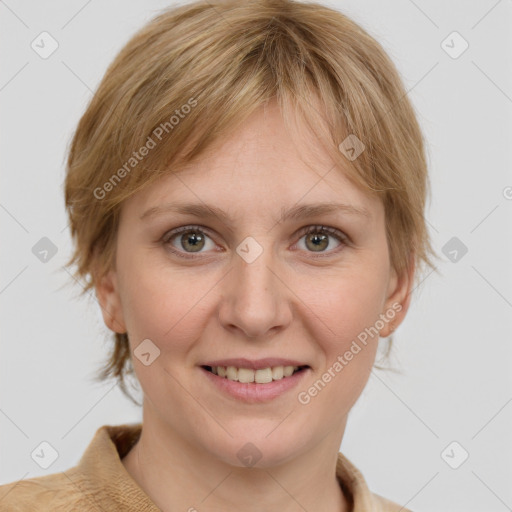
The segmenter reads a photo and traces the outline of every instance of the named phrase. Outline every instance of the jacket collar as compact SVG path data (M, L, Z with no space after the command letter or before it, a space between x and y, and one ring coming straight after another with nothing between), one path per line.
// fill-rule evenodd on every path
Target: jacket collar
M139 439L142 427L141 423L119 425L105 425L99 428L73 472L80 474L81 485L94 500L95 495L103 507L108 506L110 511L120 507L126 511L159 512L160 510L132 478L126 470L121 460L126 455ZM382 512L380 502L370 491L360 471L340 452L338 456L336 468L336 476L351 506L351 512Z

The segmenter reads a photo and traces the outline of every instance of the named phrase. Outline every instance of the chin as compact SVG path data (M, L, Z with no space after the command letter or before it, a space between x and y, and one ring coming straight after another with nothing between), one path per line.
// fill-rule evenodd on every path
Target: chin
M292 460L306 450L309 443L314 444L313 439L306 439L296 424L291 429L289 425L281 425L280 423L286 415L281 418L269 420L257 420L257 426L254 422L244 421L237 422L236 427L232 425L226 427L232 436L222 433L216 440L211 437L203 440L206 444L205 448L218 459L227 464L237 467L256 467L262 469L274 467L284 464ZM215 440L219 442L214 447L211 443Z

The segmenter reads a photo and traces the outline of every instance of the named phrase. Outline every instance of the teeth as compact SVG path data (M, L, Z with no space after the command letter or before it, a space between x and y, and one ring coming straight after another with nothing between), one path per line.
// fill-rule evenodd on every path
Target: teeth
M241 367L238 371L238 381L242 383L247 383L254 382L255 378L255 374L254 370L242 368Z
M273 368L272 369L272 379L275 380L279 380L283 378L284 374L284 367L282 366L278 366Z
M255 375L255 382L258 383L262 384L272 382L272 370L269 366L269 368L261 369L256 370Z
M212 372L220 377L243 383L252 383L254 382L260 384L269 383L273 381L280 380L286 377L290 377L300 367L296 366L283 366L269 367L262 369L255 370L246 368L238 368L231 366L225 367L219 366L217 367L212 367Z
M292 366L285 366L283 371L284 373L284 377L288 377L292 375L294 371L294 367Z
M233 367L234 366L230 366L226 368L226 377L230 380L238 381L238 372L237 368Z

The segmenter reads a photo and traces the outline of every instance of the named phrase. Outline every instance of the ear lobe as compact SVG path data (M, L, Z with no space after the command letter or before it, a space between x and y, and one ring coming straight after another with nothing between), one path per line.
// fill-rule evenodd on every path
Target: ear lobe
M415 260L414 255L411 255L408 267L402 271L401 275L397 276L396 272L393 268L388 291L388 296L385 303L383 314L388 320L380 331L380 337L388 337L403 321L409 308L411 296L412 287L414 279L415 267Z
M104 322L107 327L114 332L122 334L126 333L126 329L118 287L117 280L117 275L114 270L110 270L109 272L100 278L95 286L96 295L100 306Z

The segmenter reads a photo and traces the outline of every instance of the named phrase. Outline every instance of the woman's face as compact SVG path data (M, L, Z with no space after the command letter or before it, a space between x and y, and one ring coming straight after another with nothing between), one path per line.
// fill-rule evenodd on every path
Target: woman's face
M352 185L302 127L296 144L287 133L277 107L272 106L253 114L242 128L188 168L167 176L131 197L122 207L118 234L116 268L96 287L107 325L116 332L128 332L134 368L145 395L144 422L153 421L194 448L232 465L252 465L246 455L260 458L259 465L268 467L301 455L329 436L339 444L348 412L364 388L373 364L379 336L389 336L391 324L396 328L407 311L410 276L399 280L390 269L383 204ZM286 366L301 368L288 378Z

